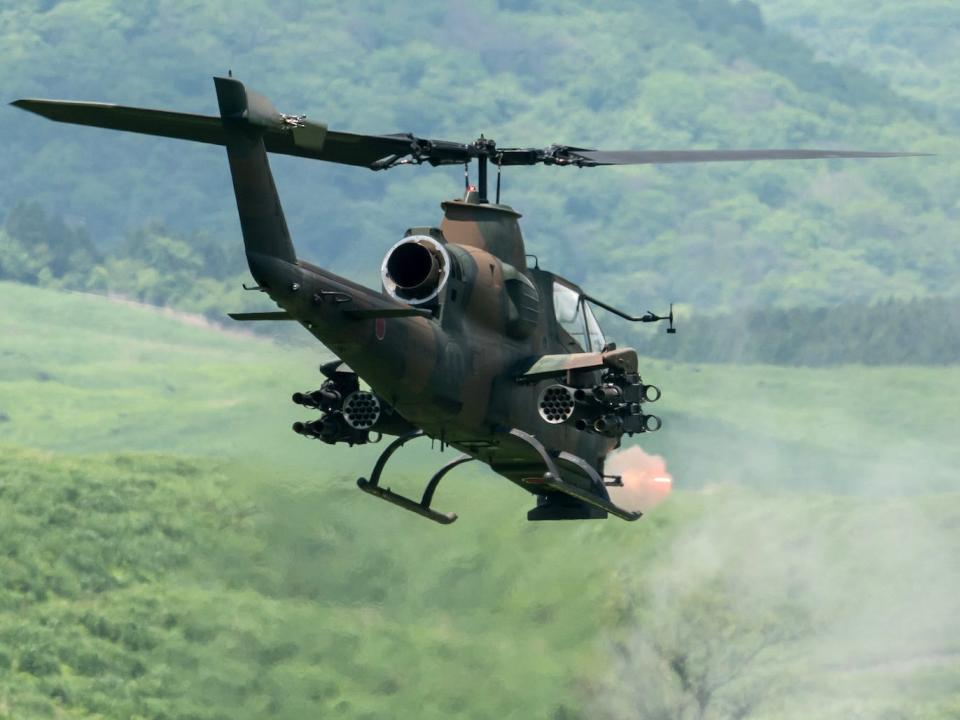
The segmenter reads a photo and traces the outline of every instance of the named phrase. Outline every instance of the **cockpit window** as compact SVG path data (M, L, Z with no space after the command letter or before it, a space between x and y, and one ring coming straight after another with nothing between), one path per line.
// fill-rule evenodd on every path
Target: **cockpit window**
M557 321L561 326L581 348L594 351L601 351L605 344L605 340L592 311L577 291L558 282L554 282L553 289L553 300L555 313Z
M582 301L583 310L585 317L590 349L597 352L602 351L606 343L603 333L595 317L591 307L586 301Z

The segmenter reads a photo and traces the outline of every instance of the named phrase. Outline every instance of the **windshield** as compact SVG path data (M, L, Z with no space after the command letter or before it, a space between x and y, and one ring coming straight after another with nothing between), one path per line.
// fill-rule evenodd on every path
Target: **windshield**
M581 350L601 351L605 344L604 336L591 309L578 292L573 289L558 282L554 282L553 291L553 301L556 320Z
M593 351L602 351L606 344L604 336L590 306L586 301L582 301L583 311L586 319L586 323L590 348Z

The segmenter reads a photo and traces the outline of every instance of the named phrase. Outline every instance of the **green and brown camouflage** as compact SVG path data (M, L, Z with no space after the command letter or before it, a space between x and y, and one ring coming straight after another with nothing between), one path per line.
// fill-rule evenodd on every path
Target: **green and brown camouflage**
M449 268L437 295L422 305L430 308L430 317L384 317L377 309L403 311L412 307L387 293L363 287L303 261L275 260L253 273L258 282L287 314L299 321L365 381L380 400L401 415L414 428L485 463L526 490L549 499L531 517L602 517L605 513L544 484L545 462L527 440L509 431L518 430L539 440L553 459L564 452L583 458L596 475L564 460L554 460L564 482L573 483L609 502L601 481L604 458L620 439L576 429L573 423L549 424L542 418L537 405L544 388L560 379L593 388L606 367L636 373L636 354L630 350L587 351L558 324L552 303L555 281L580 295L578 287L543 270L526 268L518 214L506 206L479 203L477 193L469 191L463 199L443 203L445 215L439 228L411 228L389 253L383 267L385 285L391 282L390 263L398 248L434 240L447 252ZM358 318L355 310L372 311Z
M576 284L528 263L517 211L486 198L487 160L500 166L537 163L586 167L598 165L826 157L887 157L901 154L807 150L733 151L600 151L556 145L543 149L501 149L484 137L468 145L401 135L366 136L330 131L325 125L281 113L234 78L214 78L221 116L215 117L83 102L20 99L13 104L54 120L223 145L227 151L249 268L257 286L282 310L231 315L238 320L290 320L298 322L340 359L320 367L327 379L318 390L296 393L293 401L322 413L319 419L294 424L296 432L329 443L361 444L394 434L370 478L357 481L361 489L444 524L457 518L431 509L433 493L444 474L470 459L478 460L538 498L531 520L620 517L631 521L641 516L610 503L603 472L605 458L624 435L659 429L660 419L646 413L643 405L659 398L659 389L641 382L635 351L606 344L589 304L593 303L635 322L674 319L650 314L635 318L584 294ZM382 289L368 288L297 257L269 166L268 151L379 169L426 161L433 165L478 162L479 187L443 204L440 227L412 227L388 250L381 266ZM465 453L433 475L419 503L394 493L378 484L387 459L406 442L422 434Z

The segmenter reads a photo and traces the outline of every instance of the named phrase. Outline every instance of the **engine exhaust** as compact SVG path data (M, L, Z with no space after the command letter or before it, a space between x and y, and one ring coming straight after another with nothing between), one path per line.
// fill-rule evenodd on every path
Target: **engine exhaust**
M424 235L413 235L404 238L390 249L383 260L381 268L381 277L385 291L395 299L414 305L426 303L436 298L446 283L451 267L451 258L445 247L434 238Z

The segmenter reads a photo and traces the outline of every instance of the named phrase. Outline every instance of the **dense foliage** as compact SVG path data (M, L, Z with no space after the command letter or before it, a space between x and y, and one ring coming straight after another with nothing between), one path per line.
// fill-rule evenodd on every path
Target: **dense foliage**
M83 227L71 227L59 216L46 212L38 203L20 203L10 211L0 232L0 280L11 280L40 286L112 295L160 306L166 306L202 313L215 320L226 321L225 313L254 306L257 300L243 296L242 283L248 278L241 249L203 232L175 233L156 223L132 230L113 248L104 254L94 245Z
M0 707L1 717L220 718L386 717L623 718L658 709L669 717L841 718L863 696L871 708L909 718L947 718L956 707L956 617L918 615L891 632L896 650L882 632L857 636L896 616L899 602L919 600L911 582L928 580L943 569L947 556L935 541L956 541L957 501L877 503L855 510L850 502L796 499L788 511L739 493L676 498L640 526L601 524L532 529L497 517L491 506L439 547L439 529L329 486L256 482L239 467L158 456L124 454L73 459L7 448L0 459ZM853 581L848 574L892 542L870 528L906 511L924 520L927 529L909 545L928 554L920 567L898 552ZM832 574L847 575L843 593L856 595L873 616L863 616L829 584ZM749 568L726 564L753 542L761 546ZM842 658L852 669L842 687L833 687L831 664ZM819 512L827 537L810 527L803 510ZM908 678L908 692L885 690L883 684ZM919 659L918 668L897 669L900 658ZM725 513L724 528L709 519L709 509ZM846 542L846 551L828 556L824 547ZM809 575L809 561L826 562L817 577ZM371 513L378 519L374 534L363 517ZM870 597L881 576L884 596Z
M888 301L872 305L844 304L829 308L758 309L713 316L697 316L679 321L683 330L672 336L650 333L633 336L635 344L647 355L691 362L753 363L814 366L857 363L871 365L935 365L956 364L960 359L960 300L953 298L932 298L927 300Z
M662 387L663 432L641 438L644 449L663 455L675 480L673 496L638 523L527 524L530 497L473 463L444 483L436 504L461 514L457 525L443 529L358 493L354 484L381 447L327 448L287 430L306 411L289 403L290 391L315 388L323 350L274 343L170 308L221 318L226 310L264 309L262 295L239 290L246 274L223 150L54 124L2 107L4 181L0 186L0 282L0 333L0 720L26 718L501 718L557 720L866 718L944 720L960 715L960 509L956 420L960 192L956 31L960 5L942 0L890 3L764 0L383 2L27 0L0 6L0 79L7 95L95 99L213 114L211 75L230 69L285 110L361 132L411 131L460 141L485 133L506 145L562 143L598 147L840 146L938 151L935 159L587 170L511 169L502 177L506 200L523 212L529 251L617 306L660 309L673 299L682 310L678 335L649 337L611 321L611 335L646 350L642 377ZM384 175L279 157L272 162L300 254L374 285L380 255L404 228L438 219L437 203L462 188L461 169L400 168ZM412 491L445 459L423 444L391 460L390 483ZM776 367L740 362L842 367Z
M957 369L847 368L824 370L685 365L644 360L644 377L662 385L665 430L643 444L667 456L678 494L638 523L528 524L521 518L530 498L489 473L469 466L440 489L437 503L462 515L452 528L434 526L356 491L353 479L373 462L371 451L327 448L295 436L287 426L305 412L289 403L289 392L316 383L316 352L198 326L168 313L91 296L0 283L0 514L0 717L218 718L235 717L410 717L623 718L672 710L673 717L846 718L856 706L868 715L940 720L957 710L957 497L923 493L954 488L958 454L952 422ZM391 464L391 485L412 490L443 459L423 445ZM718 482L764 488L760 491L717 489ZM811 488L846 491L846 498L824 496Z
M819 371L803 378L768 369L714 372L644 364L666 388L665 416L677 447L669 455L680 485L698 485L697 475L766 485L777 494L765 500L743 493L682 494L637 525L607 523L534 527L522 523L522 495L488 475L469 470L438 498L463 516L455 528L434 527L356 492L352 480L365 460L297 439L283 427L295 413L283 391L310 371L310 353L296 350L280 357L268 343L192 327L146 309L6 285L4 337L20 338L0 367L1 438L69 450L133 447L214 452L246 459L234 464L130 453L81 458L5 448L0 458L0 521L5 529L0 577L0 679L5 712L13 717L101 714L107 717L416 717L619 718L647 709L719 717L748 709L753 717L847 716L851 703L914 717L949 717L956 705L952 597L957 507L955 497L877 502L863 499L907 469L931 482L934 461L952 442L949 427L936 432L950 405L936 406L932 388L955 381L946 369L901 386L890 372L863 382L889 389L853 419L836 410L866 396L852 373ZM875 485L847 501L780 493L769 481L788 482L785 466L804 448L776 445L772 434L807 443L803 471L829 488L838 478L823 459L845 453L850 474ZM923 442L927 455L864 471L897 433L901 442ZM739 431L728 438L715 420L725 387L736 387ZM429 462L419 453L393 480L410 488ZM684 454L726 459L722 469L680 461ZM893 428L881 408L892 402L903 406L902 424ZM679 408L701 424L675 424L670 408ZM809 415L846 429L812 426ZM837 661L847 668L843 683L835 684ZM780 459L756 457L757 445Z
M940 115L945 124L956 126L960 121L960 55L958 51L958 16L956 4L948 0L914 0L908 3L887 2L878 3L867 0L848 0L840 4L826 0L756 0L766 19L775 27L784 29L815 51L820 58L836 63L859 68L874 77L884 79L899 93L921 101Z
M769 27L754 3L725 0L602 3L479 2L365 3L212 2L186 9L178 3L38 2L0 10L0 77L8 95L86 98L210 113L216 108L209 76L229 69L289 111L304 112L339 129L378 132L411 130L429 136L468 141L483 132L506 145L568 144L603 147L839 146L940 152L942 158L867 162L781 163L615 170L509 169L503 178L505 199L522 211L530 250L550 266L627 303L647 306L670 299L712 311L722 307L819 305L954 293L960 255L956 242L960 181L950 158L958 149L954 124L934 106L935 93L917 98L873 75L869 63L857 68L820 62L805 42ZM26 199L36 201L86 229L105 255L152 219L182 236L201 229L233 249L239 246L239 234L223 152L216 148L59 125L7 108L4 123L9 172L0 191L0 211ZM405 227L437 222L437 202L460 192L461 169L400 168L384 174L278 157L273 164L295 238L303 256L373 283L380 254ZM948 73L949 53L930 55L927 76ZM944 27L956 22L957 7L941 6Z
M719 315L686 317L680 312L681 333L672 336L637 331L611 319L609 331L651 356L694 362L757 363L788 365L816 365L854 363L878 365L915 364L954 364L960 357L960 302L953 297L906 300L891 299L875 305L848 303L829 308L754 309ZM0 232L0 280L12 280L49 287L101 293L205 314L211 321L226 322L226 312L263 307L262 299L240 291L246 275L242 267L242 252L201 232L187 236L174 234L156 224L130 233L109 255L101 256L82 229L72 228L36 204L23 203L13 208ZM256 332L278 334L278 328L254 326Z

